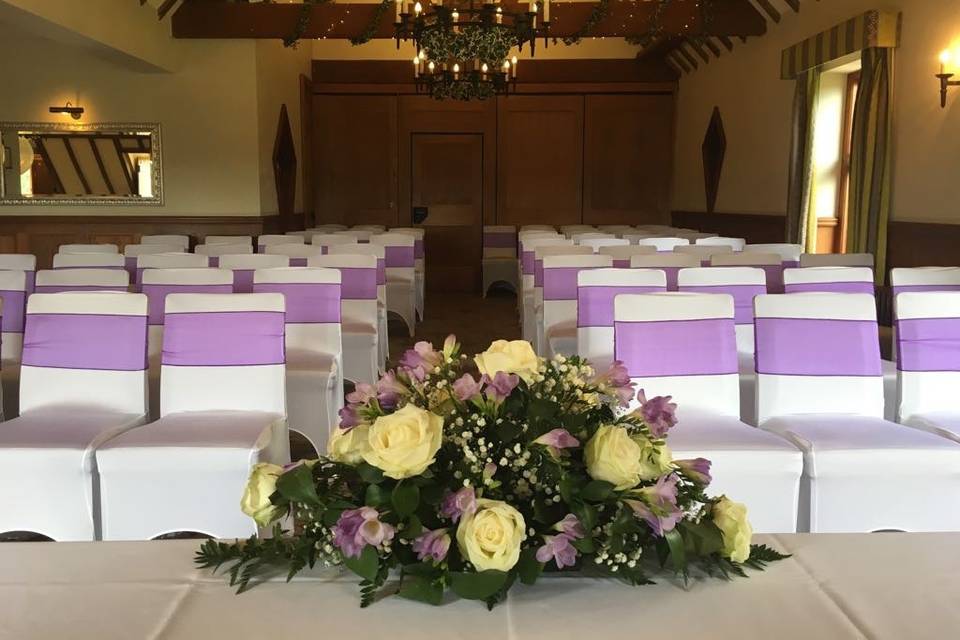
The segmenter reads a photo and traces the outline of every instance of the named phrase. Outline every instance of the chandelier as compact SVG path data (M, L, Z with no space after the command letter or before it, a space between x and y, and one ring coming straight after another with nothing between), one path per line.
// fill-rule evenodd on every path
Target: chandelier
M413 39L417 53L413 61L416 93L425 93L439 100L450 98L461 100L484 99L500 94L505 95L516 88L518 57L509 53L514 46L520 51L529 42L531 57L535 51L536 37L543 37L546 47L550 21L550 0L542 0L542 7L536 2L529 2L526 12L506 12L497 0L485 0L478 8L472 0L468 6L456 6L456 0L424 0L426 7L418 1L395 0L395 36L398 49L402 40Z

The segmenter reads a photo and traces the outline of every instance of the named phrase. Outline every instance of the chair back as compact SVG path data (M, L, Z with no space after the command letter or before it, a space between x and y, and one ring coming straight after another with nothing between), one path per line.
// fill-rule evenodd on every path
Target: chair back
M654 246L658 252L673 252L675 247L682 245L687 245L691 243L687 238L672 237L649 237L638 239L637 244L643 246Z
M286 415L284 297L276 293L231 294L176 293L166 296L163 348L161 358L160 416L181 412L202 411L259 411Z
M621 238L614 237L610 235L603 236L605 237L591 238L582 239L578 244L592 248L595 253L599 253L599 249L603 247L614 246L629 246L630 244L629 240Z
M139 288L142 284L142 275L145 269L176 269L209 268L209 258L201 254L183 253L144 254L136 258L135 288Z
M894 297L902 293L915 292L960 291L960 267L922 267L918 268L896 268L891 270L890 279Z
M556 233L557 229L552 225L530 224L528 225L522 225L519 230L519 232L536 231L547 231Z
M222 244L233 245L245 245L252 246L253 237L246 235L209 235L204 237L204 241L203 244L210 245Z
M687 230L686 230L679 230L674 234L678 237L689 239L693 243L700 239L716 237L720 234Z
M516 227L512 225L485 225L483 228L483 242L482 249L483 251L482 258L517 258L518 237Z
M728 295L685 293L654 293L637 295L617 295L614 302L615 359L624 363L638 390L643 388L647 398L670 395L681 407L700 409L737 418L740 412L738 362L735 332L733 299Z
M401 227L390 229L389 233L393 233L413 236L415 241L414 246L415 264L418 271L423 269L425 257L425 229L421 228Z
M262 234L257 239L257 253L265 253L266 246L290 244L305 244L305 237L297 235L277 234Z
M370 238L370 244L384 246L385 256L386 277L388 282L395 281L413 281L416 258L416 252L415 248L416 238L410 235L395 233L376 234Z
M347 225L336 223L324 223L326 224L317 225L306 230L308 233L307 237L309 237L315 233L331 233L348 229Z
M536 258L535 251L538 247L551 246L562 246L573 247L573 241L556 235L546 235L529 238L522 236L519 238L519 242L521 277L521 283L523 291L531 291L534 285L535 267Z
M93 253L86 253L68 254L58 253L53 256L52 265L53 269L76 268L125 269L125 257L119 254Z
M21 270L0 270L0 313L2 313L2 335L0 335L0 359L5 364L21 362L27 293L27 282L26 273Z
M598 247L597 251L599 254L610 255L613 259L613 267L618 268L626 269L630 268L630 261L633 255L648 255L656 253L656 248L651 246L644 246L628 244L626 245L607 245Z
M140 244L155 244L175 246L180 250L185 251L189 251L190 237L186 235L172 234L156 234L154 235L144 235L140 237Z
M844 266L855 267L866 267L873 268L875 263L874 255L866 253L828 254L813 254L803 253L800 258L800 267Z
M711 258L711 266L718 267L756 267L764 271L766 275L766 285L768 293L783 293L784 289L783 280L783 263L779 254L754 252L736 252L716 255Z
M875 301L873 295L836 293L799 293L787 295L759 295L755 301L756 362L757 380L757 416L760 424L772 417L794 414L836 413L884 417L884 396Z
M718 236L711 236L709 237L700 237L695 240L696 244L719 246L729 246L736 252L742 251L747 241L743 238L738 238Z
M803 250L802 246L798 244L780 243L767 243L765 244L748 244L743 247L742 251L748 253L752 252L759 253L773 253L779 255L784 268L797 268L800 264L800 258Z
M19 406L21 415L49 407L62 406L145 415L147 408L146 348L147 340L147 299L145 295L122 292L70 293L47 294L38 292L30 297L27 304L20 382Z
M570 236L574 243L578 245L586 240L601 239L615 239L615 235L600 232L595 230L585 232L575 233Z
M329 254L312 257L308 262L308 267L318 267L339 270L341 277L341 320L343 324L358 323L376 329L378 325L378 304L377 259L374 255L352 254Z
M898 354L899 392L898 414L901 421L906 421L915 415L936 412L948 412L955 415L960 414L960 399L957 394L960 384L960 292L909 292L898 294L895 301L897 320L896 345Z
M619 238L626 233L631 233L635 232L635 228L633 226L624 224L613 224L609 225L598 225L598 231L605 233L612 234Z
M738 353L752 355L754 351L754 298L767 293L766 275L762 269L751 267L732 267L726 268L708 267L700 268L682 269L678 275L678 290L682 292L698 293L726 294L731 296L734 302L737 345Z
M35 287L36 271L36 256L29 254L0 254L0 270L5 270L24 271L26 278L26 290L28 295L33 293Z
M701 267L701 259L697 256L673 252L657 252L646 255L635 255L631 257L630 268L656 269L662 270L666 275L667 291L677 291L679 271L684 268Z
M578 273L588 270L612 267L612 256L592 254L580 255L544 255L542 259L543 265L543 335L547 336L552 329L562 326L576 327L578 300Z
M578 354L589 360L597 371L604 371L612 364L614 352L614 301L617 295L666 292L666 277L663 271L650 269L610 268L600 268L580 271L577 278L577 330Z
M218 267L220 256L228 255L249 254L253 254L253 249L251 244L242 244L216 243L214 244L205 244L197 245L194 250L194 254L206 256L208 259L208 266L213 267ZM280 245L284 247L289 245Z
M119 248L117 244L101 243L95 244L68 244L60 245L58 249L58 253L67 254L84 254L88 253L111 254L115 254L119 253Z
M321 247L310 244L282 244L278 245L270 245L265 248L265 254L286 256L289 260L289 266L294 267L300 267L307 266L308 260L313 257L321 255L323 250Z
M327 233L319 233L313 234L310 238L310 245L321 249L322 254L327 254L331 246L347 244L358 244L357 237L350 235L346 235L329 232Z
M784 288L786 293L811 293L815 292L826 293L866 293L874 296L875 291L873 271L868 267L807 267L805 268L788 268L784 270Z
M123 269L83 268L65 268L53 270L42 270L37 272L35 293L44 293L77 292L86 291L103 291L126 292L129 285L129 274Z
M220 269L227 269L233 271L233 293L253 293L254 270L286 267L290 266L290 257L280 254L260 254L245 254L225 255L220 257L219 265ZM279 246L277 245L264 245L268 246Z
M333 245L329 247L328 255L370 255L376 257L377 261L377 281L378 299L381 305L386 305L386 263L385 258L386 252L384 246L378 244L368 243L352 243L350 244Z
M710 266L711 259L717 255L725 253L732 253L733 249L726 245L699 245L692 244L688 245L679 245L674 248L674 252L699 257L702 268Z
M137 261L140 256L147 255L153 255L167 253L179 253L186 250L181 245L173 243L164 244L158 243L143 243L139 244L129 244L124 247L123 255L124 257L124 265L130 275L131 282L137 283Z
M332 233L340 235L350 236L355 238L357 242L364 243L369 242L372 236L381 232L367 229L350 228L350 229L334 231Z
M386 230L386 226L379 224L362 224L358 225L353 225L350 230L366 231L370 231L376 234L383 234Z

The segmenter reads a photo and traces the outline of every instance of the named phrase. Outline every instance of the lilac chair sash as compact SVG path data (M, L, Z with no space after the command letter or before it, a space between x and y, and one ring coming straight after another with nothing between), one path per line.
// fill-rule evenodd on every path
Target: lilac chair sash
M25 366L70 369L124 371L141 371L146 370L147 316L131 315L84 314L65 314L30 314L27 318L24 338L22 362Z
M175 293L233 294L233 287L228 284L215 285L211 284L182 284L178 285L162 284L144 284L141 292L148 296L148 317L150 326L164 326L164 313L166 296Z
M731 317L713 319L645 322L615 322L615 359L624 362L631 377L718 375L737 374L738 366L734 321Z
M253 290L253 285L254 269L233 269L233 290L237 293L251 293Z
M614 259L612 265L615 268L630 268L630 259Z
M234 312L171 313L166 318L163 343L162 364L166 366L248 366L285 364L284 339L284 313L271 311L241 311Z
M783 268L799 268L801 263L797 260L783 260L782 263Z
M780 265L757 265L766 273L766 279L767 289L771 294L784 293L784 286L783 277L784 267L781 263Z
M785 293L827 292L828 293L863 293L874 295L875 291L873 282L818 282L785 284Z
M137 257L133 256L126 256L124 259L124 267L127 271L130 277L130 283L137 283Z
M893 287L893 291L894 297L900 293L913 292L937 292L960 291L960 284L933 284L929 285L906 285Z
M292 267L306 267L308 263L308 258L304 257L291 257L289 260L289 265Z
M35 288L35 293L51 293L74 292L94 291L107 292L127 292L127 287L88 285L41 285Z
M678 276L679 272L682 267L649 267L654 269L658 269L664 272L666 277L667 291L678 291Z
M423 259L425 256L424 241L416 237L414 247L414 253L415 259Z
M27 270L29 271L25 271L26 281L26 291L28 295L32 294L35 290L36 272L31 270Z
M386 260L379 258L377 260L376 282L378 286L386 284Z
M126 266L112 265L74 265L70 266L64 266L54 267L54 270L73 269L96 269L121 270L126 270Z
M898 366L901 371L914 372L960 372L960 318L925 318L921 319L898 320L897 325Z
M761 374L809 376L882 376L877 323L873 321L788 318L755 318L755 333L756 371Z
M259 254L265 253L266 245L261 244L257 244L256 247L256 253L261 253Z
M765 287L761 285L715 285L705 286L686 286L680 287L680 291L695 293L729 294L733 297L735 310L735 324L740 325L748 325L753 323L754 317L754 298L767 292Z
M411 246L385 246L385 262L387 268L405 268L414 267L415 263L415 247Z
M22 333L24 329L26 292L18 290L0 290L0 299L2 299L2 332L7 333Z
M263 292L281 293L285 296L286 322L292 324L304 324L337 323L341 322L341 285L334 283L259 283L254 285L253 290L258 293Z
M577 300L578 284L577 286L578 275L581 271L590 270L595 267L557 267L543 270L543 300Z
M483 235L483 246L489 248L515 248L517 245L517 239L516 234L509 232L485 232Z
M534 277L534 287L543 287L543 271L544 271L542 259L538 260L535 259L534 264L534 269L533 273Z
M219 256L209 256L208 259L208 263L210 267L218 268L219 266Z
M628 294L639 294L665 292L665 287L645 286L580 286L578 290L578 315L577 324L578 328L595 327L614 327L614 300L617 295Z
M377 300L377 276L376 269L351 267L338 268L341 274L341 294L343 300Z
M535 252L531 251L523 251L521 254L521 267L522 275L534 275L535 267Z

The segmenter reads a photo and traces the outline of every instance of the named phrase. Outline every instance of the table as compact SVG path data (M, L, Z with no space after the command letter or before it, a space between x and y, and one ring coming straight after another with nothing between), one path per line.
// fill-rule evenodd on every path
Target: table
M546 577L534 587L517 586L503 605L488 613L481 603L455 600L436 608L392 597L361 611L354 578L333 569L312 571L285 585L281 579L262 583L237 597L221 577L194 568L192 560L197 541L85 543L0 543L0 639L143 640L284 638L421 640L427 638L486 640L525 638L620 640L709 639L763 640L877 638L920 640L959 637L960 620L960 534L886 534L757 536L758 540L794 555L764 572L730 582L698 579L685 590L680 582L662 578L656 586L632 588L616 582L575 577Z

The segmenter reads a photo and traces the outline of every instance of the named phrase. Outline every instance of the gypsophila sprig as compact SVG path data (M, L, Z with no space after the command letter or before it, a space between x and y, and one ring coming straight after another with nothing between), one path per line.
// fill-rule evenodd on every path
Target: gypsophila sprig
M666 570L687 577L692 569L726 579L786 557L767 547L754 545L745 507L723 496L708 497L711 463L706 459L675 460L666 442L678 408L670 397L651 397L636 390L621 362L600 374L579 356L538 357L526 341L498 341L472 358L465 358L452 335L439 350L424 341L405 353L396 368L373 385L358 384L341 413L340 425L330 437L326 457L282 467L259 463L252 471L240 505L262 527L272 527L273 537L232 543L207 541L197 554L197 564L212 568L227 567L231 583L243 592L258 573L282 564L290 577L313 565L342 565L360 577L361 607L376 601L392 571L400 576L399 596L438 605L447 590L491 607L505 599L515 580L532 585L543 572L573 571L619 579L630 585L650 584L653 576ZM292 532L282 531L280 522L294 524Z

